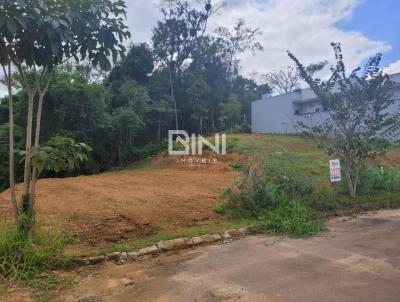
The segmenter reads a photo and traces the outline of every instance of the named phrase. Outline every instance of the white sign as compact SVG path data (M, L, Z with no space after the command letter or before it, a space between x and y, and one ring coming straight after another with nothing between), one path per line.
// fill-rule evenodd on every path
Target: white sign
M336 159L334 160L329 160L330 170L330 181L333 182L340 182L341 180L340 159Z

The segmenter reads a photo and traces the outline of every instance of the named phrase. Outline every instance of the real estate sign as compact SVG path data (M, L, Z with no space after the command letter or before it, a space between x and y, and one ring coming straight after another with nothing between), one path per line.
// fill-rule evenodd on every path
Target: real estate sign
M335 159L333 160L329 160L330 172L330 181L333 182L340 182L341 180L340 159Z

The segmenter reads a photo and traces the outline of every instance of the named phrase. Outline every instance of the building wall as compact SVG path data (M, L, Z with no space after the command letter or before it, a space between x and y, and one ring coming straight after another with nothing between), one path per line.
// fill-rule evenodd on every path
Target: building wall
M265 96L259 101L252 102L252 131L255 133L264 133L268 132L273 133L293 133L294 126L293 122L294 110L293 102L296 98L294 94L289 94L272 97Z
M305 89L300 92L296 92L278 96L271 97L265 94L262 99L252 103L252 129L253 133L271 133L294 134L299 132L297 125L299 121L311 126L318 124L325 120L329 115L322 107L310 89ZM388 108L388 113L397 113L400 109L400 82L394 87L393 92L395 103ZM400 73L393 76L400 78Z

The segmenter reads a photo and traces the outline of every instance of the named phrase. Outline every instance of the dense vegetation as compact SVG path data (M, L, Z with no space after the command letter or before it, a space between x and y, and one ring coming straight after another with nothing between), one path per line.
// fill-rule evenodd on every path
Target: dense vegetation
M227 201L224 205L217 206L214 210L230 220L249 220L259 225L268 232L274 232L302 236L315 234L324 229L323 224L320 219L340 211L358 212L360 210L366 210L396 207L400 206L400 170L390 165L391 158L395 159L398 152L398 146L391 146L385 158L378 158L371 162L365 163L362 167L360 180L358 184L359 189L357 198L349 197L349 189L345 181L340 182L337 189L329 182L329 170L328 161L330 157L317 147L312 139L299 136L277 135L264 135L256 138L246 137L235 137L236 142L230 142L231 149L248 154L252 154L253 162L248 166L237 167L244 172L244 177L226 190L223 195Z
M41 141L44 145L53 136L60 135L73 138L77 141L89 144L93 150L88 161L78 171L61 172L56 175L61 176L82 173L97 173L112 167L123 166L158 152L163 146L163 140L167 137L168 129L176 129L176 119L179 128L190 132L206 134L221 130L240 131L249 131L251 101L270 91L267 85L258 85L255 81L240 76L238 54L246 50L255 51L261 47L255 40L257 32L247 28L243 21L239 21L234 29L219 28L217 32L208 34L202 32L193 37L185 31L201 30L191 28L185 23L181 14L182 3L176 1L179 5L171 8L177 15L172 16L164 12L164 19L158 22L154 31L153 46L143 44L131 45L127 55L116 64L109 73L101 70L89 64L66 63L52 71L52 80L43 101L41 129ZM3 98L0 105L0 191L9 187L8 178L8 98ZM27 91L23 87L14 95L15 143L15 150L24 150L27 107ZM185 57L177 58L174 54L176 50L169 47L165 42L171 39L185 46ZM203 19L211 16L204 7L185 7L189 14L204 13ZM22 181L23 169L16 159L17 180ZM56 172L45 172L42 176L54 176ZM17 86L20 78L15 74L14 81ZM180 24L176 28L170 24Z

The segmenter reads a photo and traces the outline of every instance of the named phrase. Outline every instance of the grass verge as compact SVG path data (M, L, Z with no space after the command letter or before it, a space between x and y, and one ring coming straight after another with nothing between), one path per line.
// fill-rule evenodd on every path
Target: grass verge
M48 233L35 232L30 238L25 238L17 231L15 227L9 226L3 226L0 230L0 274L5 278L15 280L31 287L46 290L56 288L59 284L57 279L51 271L61 267L66 267L72 263L72 259L64 257L63 251L67 243L65 239L54 234Z

